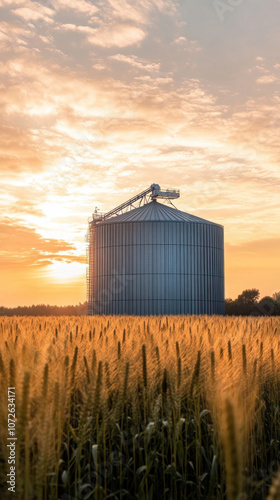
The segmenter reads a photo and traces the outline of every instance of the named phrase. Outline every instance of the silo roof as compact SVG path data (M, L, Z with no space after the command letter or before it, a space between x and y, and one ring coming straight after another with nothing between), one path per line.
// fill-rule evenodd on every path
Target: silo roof
M108 219L98 222L104 224L127 222L159 221L166 222L186 222L210 224L215 225L220 225L204 219L184 212L171 207L167 205L162 204L156 201L151 201L151 202L143 206L129 211L125 213Z

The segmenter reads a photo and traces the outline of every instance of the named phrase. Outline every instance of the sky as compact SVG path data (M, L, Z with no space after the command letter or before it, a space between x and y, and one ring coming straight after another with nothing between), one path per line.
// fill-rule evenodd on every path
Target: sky
M280 59L279 0L124 0L49 0L38 2L27 0L0 0L0 174L0 306L10 306L40 304L77 304L86 300L86 236L88 219L96 206L104 213L156 182L163 187L180 189L181 195L175 205L179 209L223 225L225 238L225 296L234 298L246 288L259 288L262 297L280 290L280 235L279 230L280 208Z

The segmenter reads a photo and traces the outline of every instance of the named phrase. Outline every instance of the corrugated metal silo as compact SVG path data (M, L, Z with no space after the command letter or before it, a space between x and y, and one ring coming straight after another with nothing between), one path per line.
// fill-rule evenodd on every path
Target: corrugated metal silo
M88 292L89 314L129 314L138 315L161 314L224 314L224 238L222 226L183 212L154 200L143 206L117 216L91 223L89 234L89 287Z

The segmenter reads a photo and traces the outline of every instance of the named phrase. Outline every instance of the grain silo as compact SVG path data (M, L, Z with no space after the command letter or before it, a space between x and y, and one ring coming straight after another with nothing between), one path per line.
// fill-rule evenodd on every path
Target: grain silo
M149 188L122 205L103 215L95 213L89 223L88 240L88 273L87 277L88 297L88 314L129 314L138 315L161 314L224 314L224 239L222 226L176 209L169 205L156 201L161 198L172 203L171 199L178 198L180 191L172 190L162 191L156 183ZM134 208L136 203L141 206Z

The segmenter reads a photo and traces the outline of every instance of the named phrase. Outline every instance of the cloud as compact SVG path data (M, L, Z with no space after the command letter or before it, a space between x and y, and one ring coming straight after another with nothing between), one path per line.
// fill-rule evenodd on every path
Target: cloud
M124 63L136 68L142 70L149 72L158 73L160 68L160 63L150 62L133 55L131 56L127 56L123 54L116 54L114 55L109 57L109 59Z
M148 28L160 15L164 15L168 18L173 18L177 11L175 4L170 0L152 2L148 0L140 0L136 3L130 0L105 0L102 4L98 4L98 10L94 11L90 19L84 19L83 25L79 20L73 19L73 22L61 23L57 24L56 29L61 29L64 31L74 31L87 34L87 40L91 45L108 49L116 47L121 48L130 47L134 45L139 46L146 39L148 32ZM57 8L72 8L72 5L68 6L64 0L59 0L57 4ZM75 5L81 15L83 11L77 2Z
M176 38L173 43L175 44L184 45L187 41L186 37L182 36L181 36L177 38Z
M193 52L193 53L201 51L202 49L196 40L189 40L185 37L184 36L180 36L173 41L172 45L177 45L178 47L182 47L185 51L189 52Z
M262 73L261 76L256 77L256 83L263 85L273 83L277 81L278 79L276 75L274 74L273 70L278 69L276 64L273 65L273 69L269 67L268 63L266 61L263 57L257 57L256 60L258 63L254 68L250 69L250 73L254 73L257 71L258 73Z
M106 26L92 31L92 33L88 37L88 42L94 45L106 48L117 47L121 47L121 48L133 45L138 44L145 38L146 34L144 30L138 27L132 25L122 24L114 24L116 25Z
M43 217L44 215L43 211L38 208L37 205L38 201L35 202L24 200L20 198L18 200L17 198L15 205L9 208L9 213L12 214L14 213L16 217L20 211L21 215L24 215L28 214L30 215L38 217Z
M90 16L94 16L98 11L99 10L97 6L92 4L91 2L88 2L84 0L71 0L69 3L69 0L53 0L52 2L55 7L56 10L73 10L81 14L85 14Z
M20 219L13 219L6 217L0 221L0 243L1 267L8 265L19 266L44 266L48 264L53 260L67 262L84 262L85 258L72 254L76 249L74 245L67 242L61 239L47 239L38 234L35 229L25 226Z
M262 76L258 78L257 78L256 82L260 84L267 84L272 83L276 81L277 81L277 77L275 75L269 74L267 74Z
M22 46L27 46L28 42L33 36L27 23L25 24L18 20L11 22L4 21L0 22L0 46L3 54L8 51L12 50L13 51L16 46L18 53Z
M56 12L52 9L39 3L33 1L31 2L26 2L24 7L22 7L12 10L12 13L20 17L26 21L35 21L42 20L46 23L53 23L52 17Z
M9 39L8 35L4 34L6 33L0 32L0 42L9 40Z
M16 126L0 126L1 141L0 148L0 154L1 168L2 176L5 173L16 174L20 172L37 172L44 168L46 160L43 156L42 151L39 146L32 131L25 130Z
M103 23L99 28L94 28L84 25L68 24L64 24L57 28L67 32L68 31L83 33L87 36L87 41L91 44L100 47L107 48L118 47L122 48L137 44L145 38L146 34L142 29L136 26L127 24L107 24Z
M20 5L24 5L26 3L25 0L0 0L0 7L7 7Z
M106 3L106 16L114 19L118 19L122 21L133 21L133 22L146 25L148 21L148 16L150 12L152 7L150 2L146 0L140 0L137 3L125 0L108 0Z
M177 12L177 5L171 0L138 0L138 2L131 0L105 0L102 6L103 10L104 19L111 21L112 19L121 21L132 22L138 25L146 26L151 24L152 20L152 15L156 16L158 12L171 18L175 16Z

